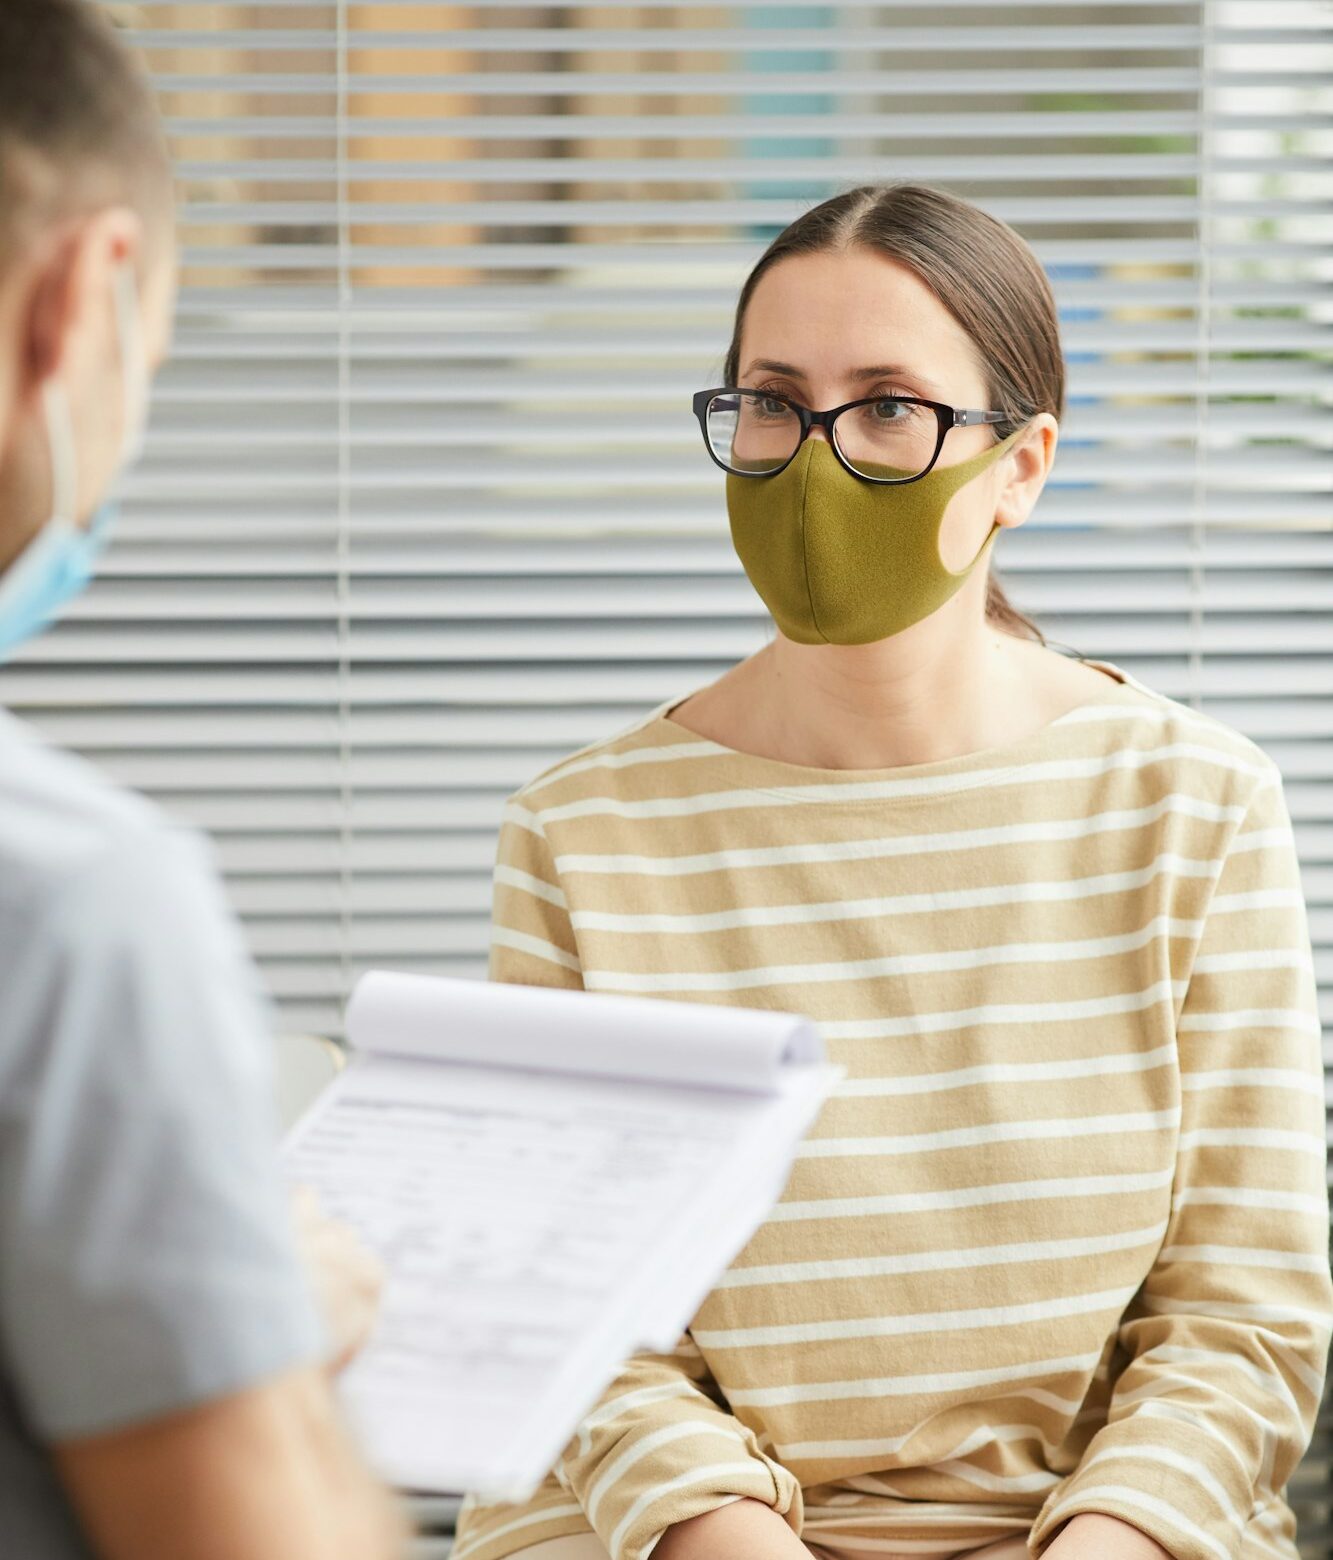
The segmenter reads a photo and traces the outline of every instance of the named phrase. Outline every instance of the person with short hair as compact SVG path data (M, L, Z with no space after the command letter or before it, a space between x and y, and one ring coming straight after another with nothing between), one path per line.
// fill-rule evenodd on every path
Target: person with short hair
M400 1549L400 1517L353 1450L334 1409L328 1376L365 1331L375 1283L325 1227L314 1233L342 1323L320 1317L299 1259L277 1162L265 1019L258 988L203 843L0 712L0 1556L17 1560L385 1560ZM44 627L86 583L113 519L105 498L132 457L145 422L151 374L167 354L176 274L171 171L150 88L98 8L84 0L4 0L0 8L0 662Z

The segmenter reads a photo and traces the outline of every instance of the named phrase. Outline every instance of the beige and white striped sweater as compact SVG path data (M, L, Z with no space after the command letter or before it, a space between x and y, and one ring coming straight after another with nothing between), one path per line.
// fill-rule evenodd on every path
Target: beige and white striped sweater
M1307 924L1287 811L1275 766L1246 739L1098 662L1111 675L1096 698L1003 748L890 771L819 771L737 753L691 734L662 711L534 780L508 807L496 874L493 978L801 1011L813 1017L848 1078L804 1145L783 1201L705 1303L674 1356L636 1358L603 1397L530 1505L465 1507L455 1560L498 1560L546 1538L595 1530L615 1560L645 1557L665 1527L744 1495L769 1503L810 1539L837 1552L929 1556L1028 1531L1034 1555L1074 1513L1108 1512L1148 1532L1178 1560L1290 1560L1295 1522L1281 1492L1312 1434L1332 1322L1320 1037Z

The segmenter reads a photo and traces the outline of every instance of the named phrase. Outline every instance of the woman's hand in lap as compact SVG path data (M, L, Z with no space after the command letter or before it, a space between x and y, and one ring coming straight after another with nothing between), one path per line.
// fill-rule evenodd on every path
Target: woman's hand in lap
M743 1499L669 1528L653 1551L654 1560L810 1560L811 1552L796 1535L783 1517L759 1501Z
M1102 1513L1080 1513L1063 1526L1043 1553L1042 1560L1175 1560L1170 1552L1139 1529L1120 1519Z

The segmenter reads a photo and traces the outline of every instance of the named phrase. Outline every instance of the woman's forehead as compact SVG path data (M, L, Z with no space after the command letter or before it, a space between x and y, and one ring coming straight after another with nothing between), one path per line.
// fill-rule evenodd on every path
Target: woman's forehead
M787 257L773 266L760 280L746 310L741 339L741 369L745 372L752 358L785 363L806 373L849 373L873 366L896 366L938 381L976 370L976 353L965 331L925 282L905 265L863 249Z

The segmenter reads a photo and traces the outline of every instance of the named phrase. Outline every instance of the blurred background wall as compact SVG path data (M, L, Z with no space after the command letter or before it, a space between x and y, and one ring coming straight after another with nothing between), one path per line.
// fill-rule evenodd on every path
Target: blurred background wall
M1329 535L1333 14L1323 3L1098 3L532 7L274 0L248 4L113 3L154 69L179 158L186 269L176 360L160 385L150 457L130 485L123 531L88 604L5 678L6 696L47 729L213 832L275 992L294 1023L333 1028L350 975L373 960L481 973L492 835L502 797L547 762L709 679L763 641L764 615L730 554L720 487L688 412L689 391L717 381L737 286L764 243L802 207L853 182L915 178L951 187L1018 225L1050 268L1063 308L1073 396L1057 478L1032 526L1001 548L1000 571L1051 635L1242 726L1280 758L1300 825L1326 979L1333 985L1333 550Z
M23 713L217 835L234 896L289 1024L333 1030L351 977L368 963L482 973L493 831L504 795L558 756L707 681L763 641L765 616L730 553L721 488L689 415L688 392L717 381L737 285L764 242L801 207L853 182L913 178L947 185L1017 224L1053 271L1072 360L1072 404L1057 477L1033 525L1001 547L1000 571L1051 635L1236 723L1274 751L1288 776L1333 1016L1333 537L1329 537L1333 14L1326 3L1060 3L510 6L272 0L250 5L143 0L109 7L137 38L158 81L179 160L186 259L177 358L160 385L149 457L130 485L124 524L98 587L70 621L5 674L2 691Z
M802 207L854 182L917 179L947 185L1018 225L1051 269L1063 309L1073 397L1056 478L1031 526L999 549L1000 573L1051 635L1241 726L1281 761L1299 828L1329 1016L1333 1018L1333 371L1333 165L1333 8L1324 0L844 5L471 5L272 0L257 5L141 0L109 6L146 53L179 156L186 271L176 360L160 384L151 445L99 586L69 622L3 676L3 694L47 729L212 832L286 1022L333 1031L351 977L370 962L479 975L484 967L492 837L504 795L558 756L703 683L763 642L765 616L731 555L721 485L689 414L689 391L718 381L737 286L764 243Z

